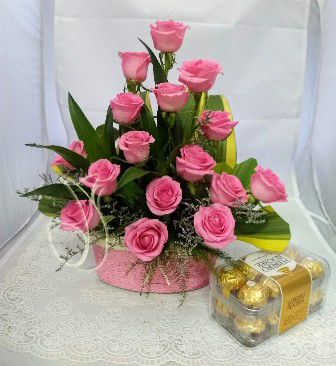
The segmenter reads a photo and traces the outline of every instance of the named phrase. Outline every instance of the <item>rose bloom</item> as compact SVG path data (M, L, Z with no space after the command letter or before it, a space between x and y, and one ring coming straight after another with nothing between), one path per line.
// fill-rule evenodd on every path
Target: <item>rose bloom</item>
M215 111L205 110L199 118L201 124L200 128L206 138L213 141L218 141L223 140L231 134L232 130L238 123L230 119L230 113L225 111Z
M216 203L207 207L201 206L198 212L194 216L194 225L197 235L203 238L205 243L210 247L217 249L221 249L228 245L231 242L237 238L234 234L235 221L230 209L226 206Z
M110 103L114 120L118 123L128 125L133 124L140 115L141 109L144 103L140 95L127 92L129 93L121 93L116 96Z
M273 173L272 169L264 169L260 166L257 166L254 173L251 178L251 182L250 189L253 196L258 200L265 203L276 202L287 202L287 196L285 186L280 180L277 175Z
M165 83L161 83L157 85L155 89L152 89L157 100L157 102L161 109L166 112L176 112L180 111L187 102L189 98L189 92L185 85L180 85L172 84L167 82Z
M118 143L119 144L119 148L123 151L125 158L129 163L134 164L146 161L149 156L150 146L148 146L156 140L146 131L129 131L121 136Z
M166 21L157 21L150 25L151 30L150 31L153 41L155 49L164 52L176 52L181 47L186 29L189 27L180 22L176 22L172 20Z
M182 190L179 183L168 176L164 176L153 180L147 185L146 193L147 205L151 212L158 216L162 216L166 214L169 214L176 210L177 207L181 201L182 197Z
M126 79L141 82L145 81L147 77L148 66L151 61L149 54L145 52L119 52L118 54L122 61L122 70L124 75Z
M87 158L87 154L82 141L73 141L68 147L68 149L84 157L85 158ZM61 165L67 168L72 171L76 169L65 160L62 156L58 155L51 161L51 166L56 166Z
M191 182L195 182L200 180L206 175L211 175L214 173L213 169L216 164L215 160L200 146L195 144L190 144L192 145L187 145L180 149L181 157L176 157L176 169L178 173L181 177L187 181Z
M168 239L168 231L166 225L159 220L155 219L142 218L133 223L129 225L125 228L124 242L128 249L138 258L143 261L150 261L159 255Z
M240 180L236 176L228 174L224 172L221 174L213 173L210 191L210 196L211 202L234 207L237 206L236 200L242 203L246 203L248 199L246 192Z
M66 231L74 231L79 230L85 232L95 228L99 224L100 218L98 212L93 204L90 200L70 200L61 211L60 217L61 219L61 223L60 228Z
M222 72L222 68L220 64L214 61L206 60L196 60L192 61L185 61L182 63L182 67L178 69L180 72L179 79L177 79L188 87L190 91L195 92L206 92L214 85L217 75Z
M87 176L79 179L81 183L88 187L92 189L95 194L103 196L110 195L116 191L117 185L117 178L120 173L120 166L116 164L112 164L109 160L105 159L101 159L90 165Z

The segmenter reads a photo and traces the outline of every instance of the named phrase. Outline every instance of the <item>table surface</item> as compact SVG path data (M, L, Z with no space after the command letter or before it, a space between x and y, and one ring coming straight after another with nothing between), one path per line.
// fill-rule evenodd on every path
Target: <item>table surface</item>
M166 295L152 294L148 296L111 287L99 281L94 270L83 270L68 266L57 272L59 261L50 243L51 239L57 249L69 242L75 243L76 237L55 229L51 238L48 228L50 222L40 216L25 235L16 243L0 262L0 364L4 366L19 365L74 365L78 363L96 365L121 364L152 365L265 365L335 365L336 353L336 286L331 286L328 290L323 309L298 326L254 349L247 349L243 347L210 319L208 308L208 287L189 293L181 306L181 295ZM336 264L336 256L332 257L329 250L321 248L318 254L327 257L332 264ZM243 251L238 243L238 248L233 245L232 253Z

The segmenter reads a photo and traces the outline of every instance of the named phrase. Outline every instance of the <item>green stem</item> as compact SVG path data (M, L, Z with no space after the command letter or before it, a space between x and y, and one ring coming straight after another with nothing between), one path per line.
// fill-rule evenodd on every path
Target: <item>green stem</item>
M127 78L127 87L128 91L134 94L137 94L137 88L138 82L132 80L128 80Z

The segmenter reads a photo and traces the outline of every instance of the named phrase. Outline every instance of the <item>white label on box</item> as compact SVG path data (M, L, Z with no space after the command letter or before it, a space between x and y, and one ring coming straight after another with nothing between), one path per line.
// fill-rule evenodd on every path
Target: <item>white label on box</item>
M267 276L277 276L282 275L286 273L289 273L294 270L297 264L295 261L281 254L272 252L258 252L250 254L246 257L244 261L249 265L254 268L261 273Z

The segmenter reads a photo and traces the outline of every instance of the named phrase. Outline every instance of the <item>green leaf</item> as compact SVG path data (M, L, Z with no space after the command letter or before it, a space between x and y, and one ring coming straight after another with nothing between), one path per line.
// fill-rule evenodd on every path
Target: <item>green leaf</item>
M62 198L68 200L73 200L79 198L78 196L85 196L76 186L72 186L59 183L54 184L46 185L45 185L26 193L22 194L21 197L41 196L45 196Z
M115 130L113 126L113 119L111 107L109 106L107 111L106 118L104 126L103 136L102 137L104 150L108 151L110 155L116 155L115 140L116 140L115 135Z
M214 171L219 174L225 172L232 175L233 174L233 170L229 165L224 162L219 162L221 163L216 163L218 164L214 167Z
M90 165L89 161L82 156L76 153L75 152L63 147L54 145L44 145L30 144L26 144L26 146L38 148L45 148L51 150L55 152L64 158L69 164L78 169L82 169L85 171L87 171Z
M239 237L247 237L256 239L271 240L289 240L291 236L289 224L284 220L276 213L267 213L267 216L265 216L266 222L263 224L250 224L236 222L235 235Z
M117 196L123 199L123 200L129 207L133 207L136 205L144 209L146 209L146 205L145 192L141 189L139 185L133 181L131 181L117 190L115 194Z
M168 81L163 69L162 68L157 58L153 52L145 42L144 42L139 38L138 38L140 42L144 45L148 52L150 56L153 67L154 79L156 85L162 83L166 82Z
M175 131L174 136L180 136L176 144L181 143L186 143L190 142L190 140L194 132L194 127L195 105L195 101L193 95L190 95L188 101L182 109L181 111L176 114L175 122L174 127Z
M129 167L124 173L118 183L118 190L129 183L130 182L143 176L149 173L149 171L148 171L134 167Z
M242 183L244 188L248 188L250 184L252 174L255 172L255 169L257 165L257 160L253 158L250 158L245 161L238 164L234 167L233 174L239 178Z
M108 153L104 148L101 140L98 134L94 128L90 123L78 105L73 98L69 92L68 96L69 108L72 121L77 134L79 139L83 141L90 161L93 162L102 158L109 158Z
M52 217L59 216L60 212L67 202L67 200L57 198L53 197L53 198L45 196L46 197L43 197L39 200L38 209L40 212L46 216Z

